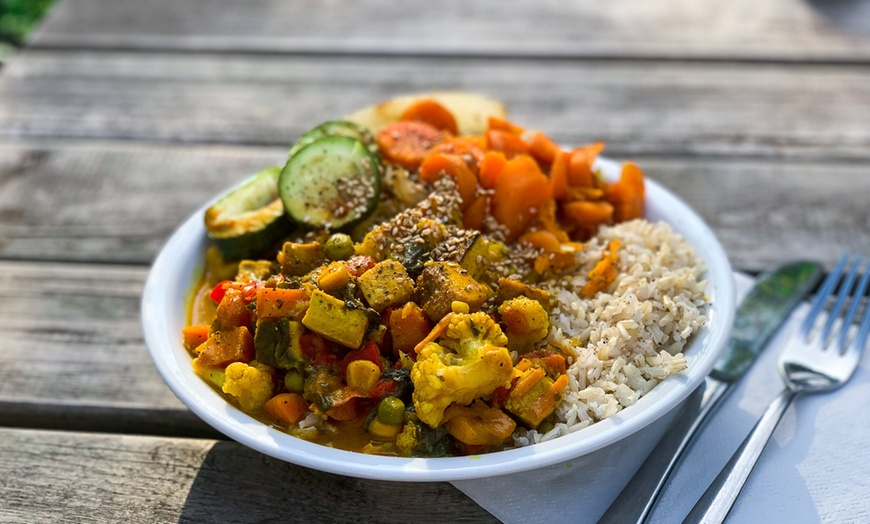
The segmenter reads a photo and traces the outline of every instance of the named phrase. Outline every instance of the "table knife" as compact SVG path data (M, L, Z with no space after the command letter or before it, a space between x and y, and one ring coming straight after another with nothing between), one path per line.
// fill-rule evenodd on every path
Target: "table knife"
M818 283L823 273L822 267L815 262L800 261L785 264L759 277L755 284L738 306L732 332L723 355L705 381L700 403L692 396L677 421L666 433L638 471L600 519L598 524L621 524L645 522L693 439L708 418L718 407L736 382L745 372L794 308Z

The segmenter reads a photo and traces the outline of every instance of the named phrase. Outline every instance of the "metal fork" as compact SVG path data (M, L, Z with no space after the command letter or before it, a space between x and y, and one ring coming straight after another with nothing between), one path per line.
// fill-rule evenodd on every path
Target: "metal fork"
M780 358L779 371L787 387L768 407L750 434L685 519L684 523L721 523L727 516L779 421L796 394L828 391L843 385L850 379L860 360L870 332L870 302L864 305L861 322L857 323L858 313L870 280L870 260L864 265L863 275L853 291L862 259L857 256L849 263L850 255L846 254L824 282L799 330L793 335ZM829 312L824 312L831 302L836 287L838 291ZM850 268L843 277L847 263Z

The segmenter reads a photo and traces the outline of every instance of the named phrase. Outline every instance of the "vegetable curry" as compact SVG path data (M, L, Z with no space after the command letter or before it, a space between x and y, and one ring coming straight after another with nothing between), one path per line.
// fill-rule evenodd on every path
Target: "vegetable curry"
M627 163L619 180L608 184L592 169L601 143L565 151L541 132L528 132L497 113L485 115L485 128L469 136L456 122L464 117L433 97L411 101L391 119L374 124L364 119L332 121L310 130L293 146L287 164L252 177L209 209L204 219L213 245L206 254L205 270L190 305L189 323L181 335L198 374L237 407L260 421L304 439L352 451L402 456L452 456L511 448L517 427L546 429L568 383L566 368L573 354L549 340L551 296L545 284L572 270L576 253L599 226L643 215L643 175L637 167ZM612 282L618 242L607 247L582 293L591 297Z

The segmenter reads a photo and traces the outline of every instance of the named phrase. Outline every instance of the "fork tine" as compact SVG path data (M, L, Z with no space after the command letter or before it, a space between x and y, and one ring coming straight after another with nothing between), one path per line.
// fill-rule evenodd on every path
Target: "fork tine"
M825 344L828 342L835 322L839 317L856 278L858 266L861 260L856 256L849 269L844 279L840 284L836 300L828 316L823 328L820 340ZM848 332L849 324L843 322L842 327L844 332Z
M870 299L865 304L863 318L855 338L852 346L855 350L859 351L863 350L865 344L870 333ZM870 260L868 262L861 282L866 289L867 282L870 278L867 274L870 274ZM858 299L862 298L864 293L863 288L861 293L856 295Z
M846 253L840 260L835 268L828 276L817 293L810 310L805 319L801 327L801 331L804 337L808 337L814 323L817 318L824 307L828 299L833 292L837 282L845 266L850 254Z
M841 351L845 351L846 347L846 341L850 327L855 319L858 310L868 286L870 283L870 259L868 259L863 271L862 277L852 295L852 301L844 321L840 334L838 338L837 345ZM870 306L865 306L865 310L863 323L870 325ZM863 344L860 327L855 339L856 345L860 347ZM867 337L865 332L864 337Z

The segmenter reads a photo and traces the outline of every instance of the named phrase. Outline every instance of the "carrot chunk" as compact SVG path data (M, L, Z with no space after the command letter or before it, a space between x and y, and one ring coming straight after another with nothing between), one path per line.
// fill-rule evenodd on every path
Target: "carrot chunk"
M643 171L636 165L631 162L624 164L619 181L607 187L607 199L614 205L614 217L617 222L625 221L642 217L644 213L644 198L645 192Z
M496 180L501 173L507 161L504 153L497 151L488 151L480 163L480 183L484 188L491 189L495 187Z
M508 159L521 155L525 155L529 153L529 147L519 136L506 131L491 129L486 132L486 139L487 149L497 151L503 152Z
M492 213L497 220L508 228L509 232L507 240L511 243L523 232L537 215L541 206L550 200L549 195L548 179L540 170L539 166L532 157L523 155L507 162L501 174L496 181Z
M551 167L550 174L550 186L552 197L557 200L565 200L569 196L568 172L569 168L570 154L560 150L556 155Z
M557 144L544 134L537 130L532 136L528 144L530 153L534 157L541 163L546 164L552 164L558 154L561 150Z
M565 214L575 225L584 227L589 226L594 226L610 222L613 217L614 211L614 206L605 201L594 202L582 201L576 201L565 204L563 209Z
M456 182L459 193L462 200L461 209L465 210L472 203L477 187L477 178L467 166L464 160L460 156L434 153L426 156L420 167L420 175L423 180L433 183L443 176L449 176Z
M263 405L263 409L267 416L282 424L295 424L304 418L309 411L308 404L302 396L296 393L282 393L273 397Z
M408 169L416 169L432 148L447 136L444 132L426 123L414 121L399 121L386 126L376 135L376 141L381 152L387 160L400 165Z
M485 196L481 196L474 200L463 213L463 228L468 229L481 230L483 226L483 222L485 218L487 209L489 205L488 198Z
M187 326L182 329L183 343L188 350L192 350L198 347L208 339L209 333L209 325L190 325L192 326Z
M401 121L418 121L428 124L437 129L443 130L455 135L458 131L456 120L454 116L449 110L439 103L431 99L423 99L409 106L402 114L399 119Z
M488 129L503 131L516 135L520 135L524 132L523 128L503 119L492 116L488 118Z
M604 143L596 143L574 149L571 153L569 169L569 182L571 186L590 187L594 186L593 172L592 170L594 162L597 157L604 148Z

